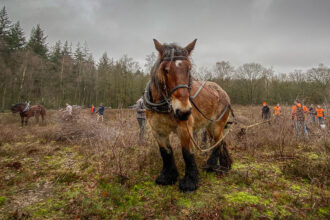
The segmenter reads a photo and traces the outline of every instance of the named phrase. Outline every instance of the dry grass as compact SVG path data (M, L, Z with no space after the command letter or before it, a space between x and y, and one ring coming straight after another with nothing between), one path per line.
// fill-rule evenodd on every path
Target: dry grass
M171 187L159 187L152 184L162 165L156 144L149 129L147 129L145 143L138 143L138 127L134 110L106 110L104 123L97 122L95 115L90 115L87 110L75 111L72 120L65 121L59 111L48 111L46 126L37 126L32 119L29 126L21 129L18 116L7 114L0 115L2 125L0 129L0 155L3 159L0 163L1 174L0 179L0 211L3 218L29 216L33 218L71 218L75 217L100 219L109 217L138 218L150 216L146 218L161 218L168 215L202 219L233 216L250 218L261 217L270 209L269 217L278 217L291 216L300 218L304 216L315 217L326 216L328 211L325 207L329 206L329 134L315 127L310 127L311 141L298 141L289 115L290 107L284 107L284 114L278 123L264 124L249 129L242 135L240 128L260 121L260 107L252 106L246 107L236 105L234 109L240 123L232 126L232 131L226 138L234 160L234 169L222 177L201 172L201 186L197 192L189 196L180 193L177 186ZM182 176L184 172L184 165L177 136L171 136L177 165ZM305 190L297 204L292 204L295 191L292 187L297 185ZM196 149L197 164L200 168L205 162L208 155L199 153ZM246 194L237 194L237 187ZM271 208L268 199L277 205ZM304 205L309 208L304 210L299 207ZM258 207L256 212L254 206Z

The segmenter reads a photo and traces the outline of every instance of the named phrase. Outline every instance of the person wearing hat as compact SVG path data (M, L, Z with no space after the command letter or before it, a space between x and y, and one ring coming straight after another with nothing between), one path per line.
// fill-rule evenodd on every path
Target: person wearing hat
M305 122L305 115L304 113L309 110L304 106L303 106L299 100L295 100L294 104L292 107L292 118L294 122L295 127L297 132L298 139L300 139L301 134L300 133L302 129L303 131L307 140L309 139L308 132Z
M275 122L278 123L279 117L281 113L281 108L279 103L273 108L274 110L274 112Z
M266 102L263 103L262 114L262 119L266 120L270 119L270 109L267 104Z

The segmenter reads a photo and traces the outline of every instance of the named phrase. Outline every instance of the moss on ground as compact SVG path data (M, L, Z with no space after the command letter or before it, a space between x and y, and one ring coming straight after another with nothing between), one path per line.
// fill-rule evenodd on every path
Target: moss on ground
M272 160L258 160L243 152L233 152L234 163L231 171L221 175L200 171L200 182L199 189L192 193L183 193L179 191L178 183L172 186L158 186L153 182L161 168L152 164L148 166L144 164L141 168L125 176L117 174L110 174L101 169L102 162L87 156L80 149L84 146L41 141L31 134L25 136L27 142L23 140L13 143L6 143L1 146L0 151L1 158L0 165L0 219L13 218L17 216L17 212L26 213L33 219L72 219L78 217L82 219L90 219L94 218L105 219L166 219L202 218L211 219L222 218L226 219L235 218L282 218L305 219L330 218L330 212L329 204L330 192L328 186L313 184L302 177L296 177L292 174L301 172L293 162L280 162ZM324 155L308 152L302 156L316 164L325 160ZM178 160L178 167L183 175L182 161ZM16 168L11 165L18 161L22 166ZM140 150L134 149L133 153L138 154ZM294 168L284 168L288 164ZM151 152L146 158L154 156ZM203 162L198 160L199 165Z

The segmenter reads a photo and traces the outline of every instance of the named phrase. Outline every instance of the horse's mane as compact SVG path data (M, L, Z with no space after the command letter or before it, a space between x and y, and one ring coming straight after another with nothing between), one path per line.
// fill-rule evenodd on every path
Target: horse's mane
M186 49L179 46L175 43L170 43L172 44L163 44L163 51L162 56L163 57L159 56L151 70L151 81L157 91L157 92L161 93L161 92L163 88L163 83L164 83L158 76L157 72L161 63L162 59L166 57L171 57L172 51L174 48L174 56L187 56L188 58L188 52Z
M23 106L26 106L26 103L20 103L13 105L12 108Z

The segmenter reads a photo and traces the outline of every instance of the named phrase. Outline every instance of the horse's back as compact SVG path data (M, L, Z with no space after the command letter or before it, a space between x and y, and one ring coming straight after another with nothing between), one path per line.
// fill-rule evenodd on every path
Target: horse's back
M46 115L46 110L44 106L42 105L34 105L30 107L32 108L30 109L36 109L34 110L40 111L40 112L42 115Z
M192 101L194 102L198 109L194 108L192 113L195 120L195 126L194 126L197 130L208 125L210 121L207 119L215 120L219 117L226 108L226 106L230 105L230 99L227 93L216 83L207 80L202 88L196 97ZM194 81L193 84L191 93L192 97L204 83L201 81ZM204 118L207 117L208 119Z
M230 99L228 95L225 90L223 90L221 86L214 82L208 81L207 81L204 86L206 90L210 91L215 93L217 97L214 98L216 98L222 103L230 104ZM211 93L210 96L212 96Z

